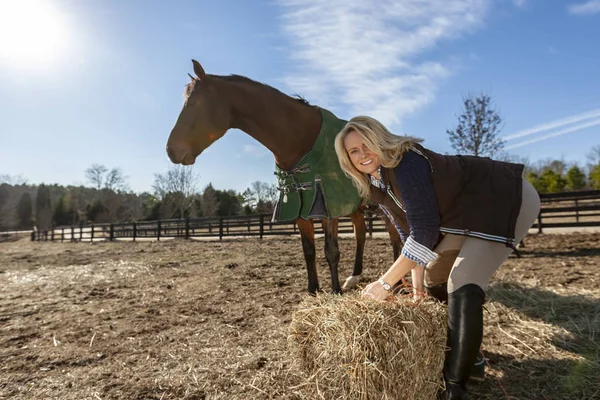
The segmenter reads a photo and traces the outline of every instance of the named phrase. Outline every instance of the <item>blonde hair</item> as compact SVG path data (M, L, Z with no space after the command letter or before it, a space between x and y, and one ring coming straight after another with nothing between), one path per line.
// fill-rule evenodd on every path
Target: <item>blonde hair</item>
M349 156L344 145L344 141L348 134L355 131L361 138L370 151L377 155L382 166L386 168L393 168L398 165L404 152L408 151L412 145L424 141L421 139L408 136L401 136L395 135L388 131L384 125L375 119L367 116L358 116L351 119L337 135L335 139L335 149L341 168L348 177L352 180L354 185L358 190L359 194L366 202L370 195L370 179L368 175L356 169Z

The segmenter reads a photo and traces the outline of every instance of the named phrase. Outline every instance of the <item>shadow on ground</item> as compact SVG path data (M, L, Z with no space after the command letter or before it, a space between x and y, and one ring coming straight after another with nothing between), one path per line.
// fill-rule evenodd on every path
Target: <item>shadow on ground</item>
M505 307L509 314L522 315L528 319L561 328L551 335L549 342L544 344L548 354L541 347L524 357L518 354L510 354L501 348L485 348L485 354L494 370L498 370L497 377L490 377L482 384L471 386L474 398L540 399L556 399L567 400L600 399L600 299L594 297L588 292L566 295L546 289L531 287L512 282L499 282L490 287L489 292L492 301ZM486 326L486 335L493 336L496 328L492 326ZM555 353L563 349L564 358L557 359ZM519 317L512 316L518 325Z

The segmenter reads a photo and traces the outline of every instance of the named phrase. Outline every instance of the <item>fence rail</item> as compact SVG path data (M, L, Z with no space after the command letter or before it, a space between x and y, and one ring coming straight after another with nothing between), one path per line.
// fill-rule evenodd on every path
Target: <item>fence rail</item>
M533 227L538 229L538 233L543 233L543 228L560 228L589 227L600 226L600 190L593 190L591 191L565 192L559 193L541 194L540 197L542 204L541 210L537 220Z
M59 227L32 235L32 239L40 241L110 241L123 239L127 240L173 238L217 238L221 240L225 237L253 236L258 237L295 235L300 234L294 221L273 223L270 214L255 215L222 217L193 218L135 222L129 223L99 224ZM541 195L542 208L533 228L537 228L539 233L543 233L543 228L591 227L600 226L600 190L594 191L568 192ZM368 211L365 217L369 235L378 232L385 232L386 228L383 219ZM338 233L354 233L350 217L342 217L339 221ZM317 234L323 233L321 225L315 223L315 230Z

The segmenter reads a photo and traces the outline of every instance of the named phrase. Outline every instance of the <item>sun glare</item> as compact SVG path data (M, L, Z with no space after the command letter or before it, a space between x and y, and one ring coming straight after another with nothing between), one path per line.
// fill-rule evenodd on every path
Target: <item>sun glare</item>
M59 11L53 7L49 0L0 0L0 63L17 68L46 68L51 64L59 61L67 45L67 33L64 21Z

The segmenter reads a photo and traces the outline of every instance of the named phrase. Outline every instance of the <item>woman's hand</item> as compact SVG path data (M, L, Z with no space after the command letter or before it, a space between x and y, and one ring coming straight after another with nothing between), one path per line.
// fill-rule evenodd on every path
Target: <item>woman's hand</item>
M364 288L362 292L363 297L372 299L378 301L385 301L388 297L390 293L386 290L383 287L379 282L376 281L371 283Z

